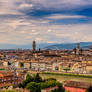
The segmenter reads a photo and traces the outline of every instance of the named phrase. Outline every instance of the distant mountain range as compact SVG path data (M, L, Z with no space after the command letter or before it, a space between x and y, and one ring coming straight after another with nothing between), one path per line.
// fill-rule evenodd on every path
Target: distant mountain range
M75 48L77 43L64 43L60 44L52 43L37 43L37 49L41 48L42 49L48 50L48 49L52 50L56 50L67 49L71 49ZM25 49L32 49L32 43L26 45L22 45L8 44L0 44L0 49L16 49L20 48ZM80 47L86 49L90 48L90 45L92 45L92 42L80 42Z
M10 44L0 44L0 49L20 49L18 48L27 49L32 49L32 43L26 45L22 45ZM37 43L37 49L46 47L54 44L48 43Z
M50 45L44 48L45 49L55 50L68 49L74 49L75 48L77 43L62 43L64 44L60 44ZM80 42L80 48L86 49L90 48L90 45L92 45L92 42Z

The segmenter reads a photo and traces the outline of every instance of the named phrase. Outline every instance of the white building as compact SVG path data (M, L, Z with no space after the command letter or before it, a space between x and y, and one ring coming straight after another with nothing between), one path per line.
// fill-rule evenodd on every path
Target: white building
M25 64L24 62L24 68L30 69L31 65L30 62L26 62Z
M46 63L44 62L31 62L31 69L34 70L38 71L42 71L46 70Z

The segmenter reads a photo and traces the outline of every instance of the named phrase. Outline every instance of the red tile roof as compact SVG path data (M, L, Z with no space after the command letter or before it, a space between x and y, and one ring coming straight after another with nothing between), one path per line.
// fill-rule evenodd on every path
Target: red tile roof
M64 86L69 87L79 88L86 89L92 85L92 83L83 82L71 81L65 81L64 84Z

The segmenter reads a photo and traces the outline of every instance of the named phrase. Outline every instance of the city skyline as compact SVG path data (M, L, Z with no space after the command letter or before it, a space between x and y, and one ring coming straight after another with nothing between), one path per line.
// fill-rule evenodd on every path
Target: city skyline
M0 44L9 44L24 45L29 44L34 40L35 40L39 43L66 43L85 42L92 42L92 30L91 32L92 26L92 12L91 14L92 8L92 0L65 0L67 1L63 0L8 0L2 1L4 0L0 0L0 19L1 23L0 30Z

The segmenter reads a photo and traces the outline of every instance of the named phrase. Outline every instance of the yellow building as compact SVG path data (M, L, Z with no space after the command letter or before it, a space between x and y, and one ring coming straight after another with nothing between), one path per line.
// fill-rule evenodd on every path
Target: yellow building
M88 61L82 61L82 63L88 63Z
M92 75L92 64L87 64L86 69L87 73L91 73Z
M3 61L3 65L4 67L8 67L8 61Z

